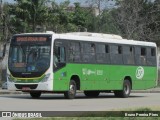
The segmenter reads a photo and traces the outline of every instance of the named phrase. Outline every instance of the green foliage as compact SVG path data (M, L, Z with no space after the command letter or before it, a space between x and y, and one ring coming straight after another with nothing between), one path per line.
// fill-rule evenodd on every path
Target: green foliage
M99 31L103 33L107 33L106 32L110 34L120 34L120 29L119 29L117 24L113 16L112 15L114 11L114 8L112 11L108 10L104 10L101 16L100 23L100 27Z
M48 7L44 4L48 1L46 0L40 0L36 1L30 0L17 0L17 4L12 5L10 8L10 14L14 16L11 18L11 22L13 23L15 30L15 32L34 32L36 28L37 25L41 25L47 22L48 18ZM18 28L16 27L19 26Z
M80 3L74 3L75 7L75 11L73 13L73 23L78 26L84 26L85 24L85 18L86 20L85 11L80 7Z
M74 8L71 7L69 0L67 0L59 4L54 1L55 0L50 1L46 0L16 0L16 4L5 4L3 8L3 16L1 11L0 26L5 26L5 27L0 34L3 39L5 39L12 34L26 32L32 32L36 31L37 26L45 27L47 30L51 30L58 33L80 31L97 32L113 34L118 34L124 37L124 38L140 40L147 41L153 41L159 44L160 34L159 36L160 30L160 12L159 14L160 8L160 4L159 0L155 0L155 2L148 2L148 0L117 0L117 7L110 9L101 9L102 4L105 3L104 0L91 0L85 4L88 4L88 7L84 7L79 3L74 3ZM97 5L97 9L99 13L99 16L94 13L95 9L95 5Z
M119 26L121 33L122 36L129 39L133 39L145 41L152 41L157 43L158 45L159 43L160 35L158 34L160 31L160 21L159 23L160 15L159 11L160 9L160 3L155 1L156 2L150 2L147 0L117 0L117 3L119 6L116 10L113 15L115 20L116 20L117 26Z

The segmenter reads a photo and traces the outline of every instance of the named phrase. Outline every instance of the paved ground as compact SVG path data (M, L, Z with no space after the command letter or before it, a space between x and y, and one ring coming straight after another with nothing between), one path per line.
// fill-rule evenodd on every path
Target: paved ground
M146 90L134 90L131 92L138 93L160 93L160 87L155 87L157 88L154 88Z
M97 98L89 98L85 97L83 93L78 93L75 99L71 100L67 99L64 98L64 95L60 94L42 94L42 96L38 99L32 99L29 94L10 94L0 95L0 111L110 111L115 110L126 109L144 107L148 107L152 106L156 107L160 107L160 97L159 93L132 93L129 98L117 98L113 95L115 94L107 93L103 93Z
M154 88L146 90L133 90L132 93L160 93L160 87L155 87L157 88ZM5 89L1 89L0 87L0 94L23 94L23 92L19 91L10 91Z
M97 98L89 98L85 97L83 93L78 93L75 99L71 100L65 99L63 94L42 94L42 96L38 99L32 99L29 94L24 94L21 92L17 92L5 90L0 90L0 111L21 111L19 112L26 111L38 111L49 111L54 112L50 114L55 114L56 117L58 113L58 115L61 114L75 114L71 111L79 111L83 112L88 111L108 111L126 109L132 109L142 107L146 108L149 107L153 107L160 108L160 88L156 88L152 89L139 91L132 91L132 92L129 98L116 98L113 93L103 93ZM11 118L7 119L3 119L6 120L11 120ZM65 113L68 112L70 113Z

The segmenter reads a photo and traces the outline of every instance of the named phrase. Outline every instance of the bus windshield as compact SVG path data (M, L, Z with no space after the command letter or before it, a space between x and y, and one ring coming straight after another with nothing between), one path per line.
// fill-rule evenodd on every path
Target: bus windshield
M50 65L50 56L51 46L50 42L44 41L28 41L27 39L31 39L31 38L21 37L22 38L15 37L11 42L9 54L8 65L9 69L11 72L13 76L18 77L34 77L38 77L42 75L48 69ZM38 38L40 37L36 37L36 40L40 39ZM35 37L32 38L33 40L34 40ZM20 40L21 38L21 41L17 41ZM25 39L27 40L24 40Z

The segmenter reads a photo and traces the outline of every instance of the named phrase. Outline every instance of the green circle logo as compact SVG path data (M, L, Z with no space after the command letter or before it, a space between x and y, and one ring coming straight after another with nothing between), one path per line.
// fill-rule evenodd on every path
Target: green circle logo
M144 71L143 67L139 66L136 71L136 78L138 79L142 79L144 75Z

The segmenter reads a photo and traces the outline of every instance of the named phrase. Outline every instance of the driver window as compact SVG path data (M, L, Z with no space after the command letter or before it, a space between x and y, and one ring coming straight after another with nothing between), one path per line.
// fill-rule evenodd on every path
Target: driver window
M65 62L65 48L64 47L60 47L60 62L63 63Z
M55 68L60 67L58 66L62 63L65 63L66 60L65 47L60 46L56 46L53 57L55 57L52 59L54 59L53 63L54 61L54 67L57 67Z
M56 47L54 55L54 59L56 63L57 62L64 63L65 61L66 56L65 55L65 48L63 47Z

